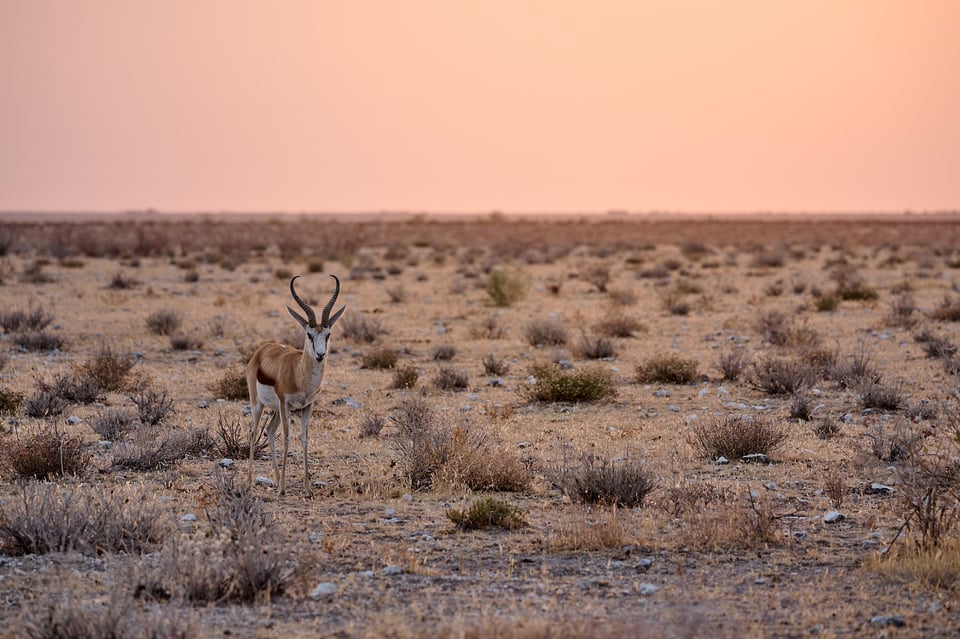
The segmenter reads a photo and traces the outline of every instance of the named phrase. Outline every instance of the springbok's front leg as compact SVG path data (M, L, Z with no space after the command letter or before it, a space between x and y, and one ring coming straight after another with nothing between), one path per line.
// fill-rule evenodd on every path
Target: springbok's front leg
M308 463L308 424L312 411L312 405L307 405L301 409L301 437L303 453L303 470L304 490L307 497L312 499L313 495L312 488L310 481Z
M289 448L289 437L290 409L289 405L285 399L281 402L280 415L280 422L282 423L283 453L280 466L279 483L279 495L285 495L285 473Z

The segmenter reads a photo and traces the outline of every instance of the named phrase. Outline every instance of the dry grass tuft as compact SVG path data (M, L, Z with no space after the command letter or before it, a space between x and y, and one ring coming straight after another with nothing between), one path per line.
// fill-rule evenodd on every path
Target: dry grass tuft
M461 510L450 508L445 513L446 517L460 528L466 530L473 530L493 528L512 530L526 525L523 511L517 507L505 501L492 497L488 497L474 502L468 509Z
M714 419L713 423L700 423L695 426L689 442L705 457L715 460L722 456L732 460L737 460L747 455L756 454L768 455L779 447L786 440L787 432L778 422L761 417L728 416Z
M671 353L654 356L638 366L636 370L635 380L639 383L687 384L696 382L699 376L697 360L689 359Z
M612 506L635 507L643 506L644 498L657 487L657 479L642 460L625 456L615 459L600 457L591 453L580 454L580 462L575 465L564 463L555 473L554 482L569 499L575 503L600 504Z

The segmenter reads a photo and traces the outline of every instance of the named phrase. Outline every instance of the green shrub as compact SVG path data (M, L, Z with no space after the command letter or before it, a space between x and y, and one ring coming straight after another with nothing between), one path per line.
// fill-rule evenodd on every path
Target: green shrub
M491 272L487 280L486 291L494 305L504 307L509 306L521 300L526 296L527 288L527 282L525 277L522 273L509 269L496 269Z
M519 392L529 401L560 402L592 402L610 398L616 395L616 389L612 374L609 370L597 366L569 372L563 371L556 363L539 363L531 367L531 374L536 381Z

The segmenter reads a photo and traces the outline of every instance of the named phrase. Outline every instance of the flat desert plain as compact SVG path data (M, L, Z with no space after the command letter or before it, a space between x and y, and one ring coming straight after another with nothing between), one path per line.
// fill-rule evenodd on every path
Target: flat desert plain
M743 217L624 216L521 218L495 214L473 218L286 216L168 216L6 217L0 221L0 635L14 637L754 637L845 636L936 637L960 635L960 464L960 354L960 219L948 215ZM346 315L333 327L324 381L309 422L307 460L313 496L304 489L299 419L291 427L284 494L278 493L268 447L248 460L250 421L244 366L258 346L271 340L300 347L304 332L288 314L290 278L318 315L332 293L337 274Z

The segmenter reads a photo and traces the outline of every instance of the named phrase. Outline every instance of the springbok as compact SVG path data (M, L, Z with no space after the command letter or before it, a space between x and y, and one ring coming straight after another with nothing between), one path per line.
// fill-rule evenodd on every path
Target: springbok
M266 427L268 436L275 478L281 495L285 493L285 473L289 443L289 426L292 416L300 414L305 494L312 497L307 455L307 431L313 403L318 396L324 375L331 329L345 311L345 305L331 316L330 313L339 295L340 281L335 275L331 275L335 281L335 291L322 311L319 327L314 311L296 292L294 284L299 275L290 279L290 291L293 298L306 315L306 319L287 305L288 312L298 322L305 332L304 350L276 343L265 344L256 350L246 367L246 372L252 415L248 480L253 483L253 462L259 426L264 409L271 409L273 413ZM279 470L277 465L275 438L278 423L282 423L283 451L282 461Z

